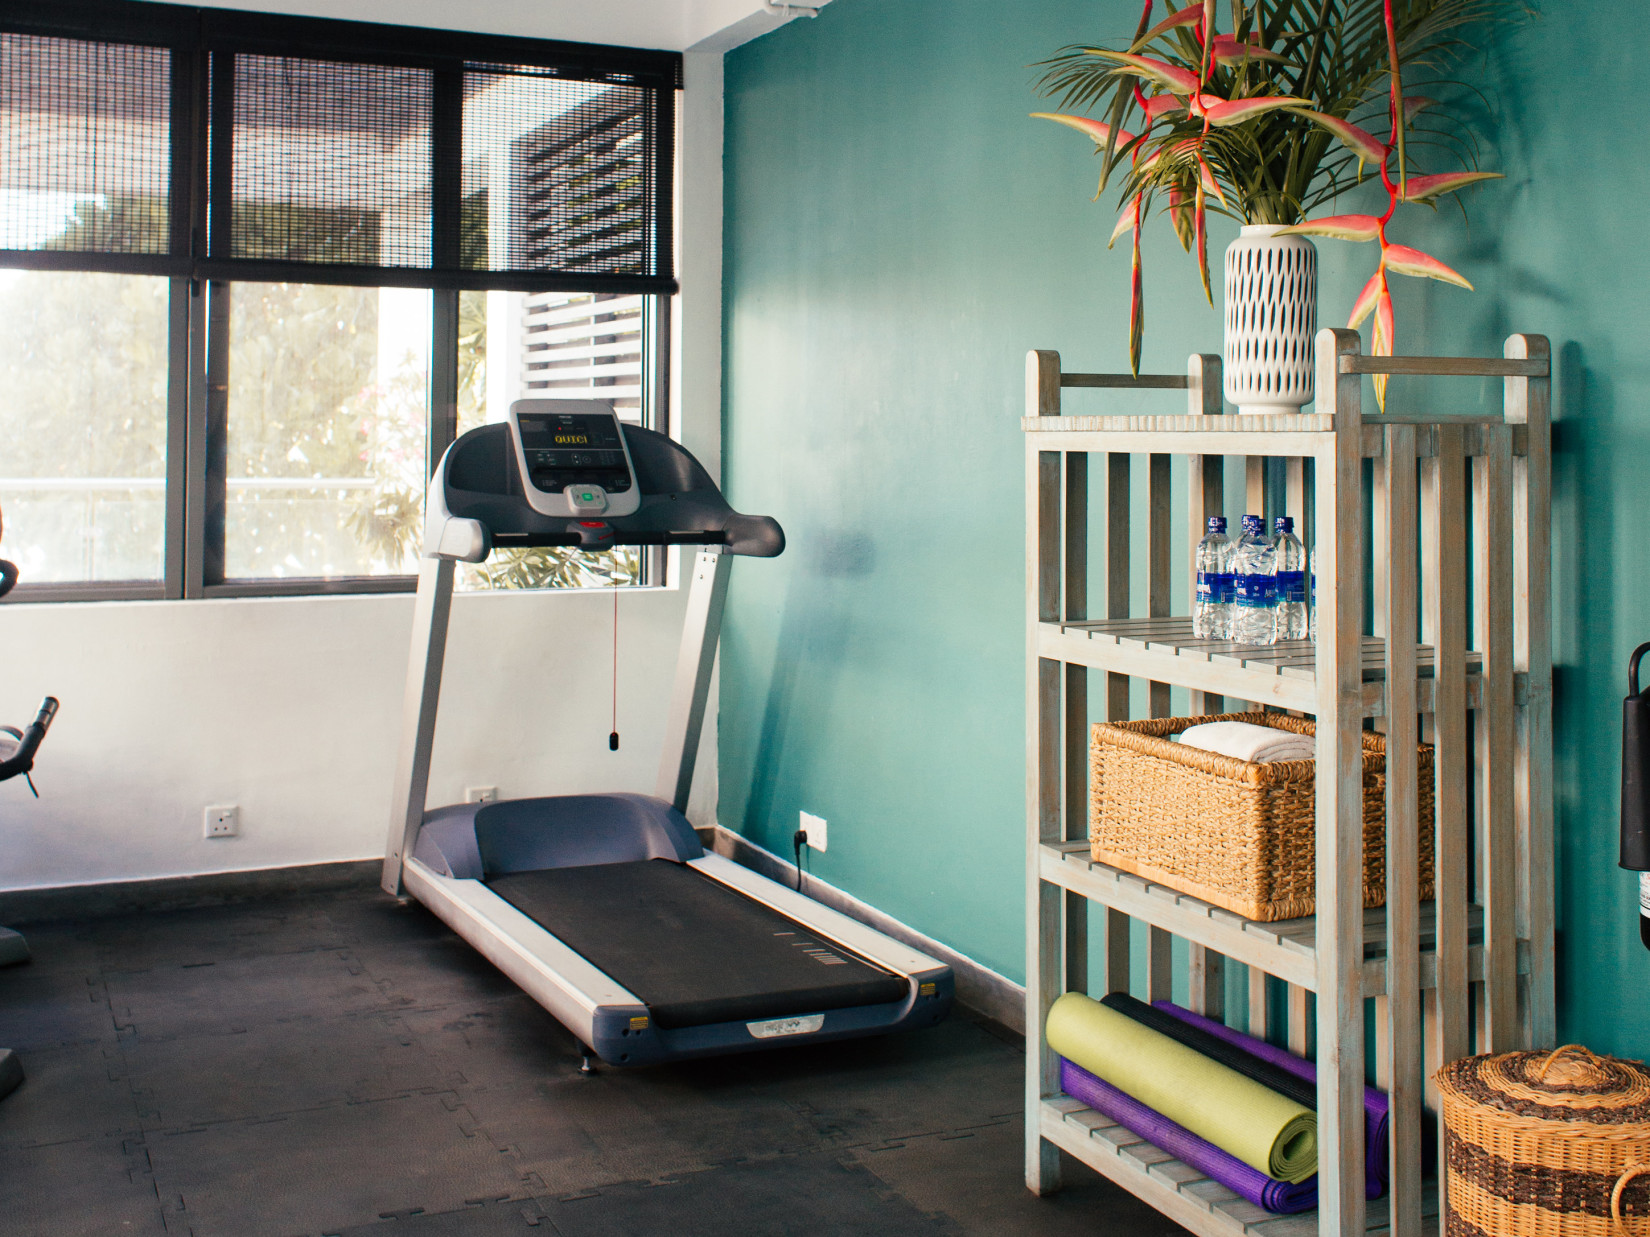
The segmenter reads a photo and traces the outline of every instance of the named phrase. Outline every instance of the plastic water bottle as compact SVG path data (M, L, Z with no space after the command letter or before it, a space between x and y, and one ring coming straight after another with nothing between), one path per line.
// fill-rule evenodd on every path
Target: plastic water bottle
M1306 556L1303 544L1293 535L1293 519L1287 515L1275 518L1275 534L1271 543L1274 554L1275 608L1275 639L1280 642L1305 640L1309 629L1306 574Z
M1274 551L1264 532L1262 516L1246 514L1243 518L1243 535L1235 546L1233 555L1234 597L1232 639L1245 644L1270 645L1275 639Z
M1198 545L1196 553L1196 590L1192 612L1193 635L1201 639L1230 639L1233 586L1231 561L1232 545L1226 535L1226 517L1214 516L1207 519L1207 533Z
M1318 610L1316 598L1316 546L1310 552L1309 560L1310 578L1309 584L1310 600L1309 635L1313 642L1318 641Z

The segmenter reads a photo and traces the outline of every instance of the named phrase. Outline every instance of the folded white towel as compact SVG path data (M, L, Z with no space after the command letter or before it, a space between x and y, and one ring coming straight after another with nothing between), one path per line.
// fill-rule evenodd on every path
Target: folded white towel
M1251 723L1224 721L1196 725L1180 733L1179 741L1183 744L1254 763L1315 759L1315 741L1313 737Z

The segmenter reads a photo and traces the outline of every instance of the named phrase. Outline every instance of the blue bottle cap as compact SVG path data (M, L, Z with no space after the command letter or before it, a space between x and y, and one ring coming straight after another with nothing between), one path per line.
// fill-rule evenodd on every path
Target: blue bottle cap
M1207 533L1214 533L1225 534L1227 527L1227 521L1225 516L1212 516L1207 518Z
M1260 534L1264 529L1263 517L1259 515L1245 514L1242 518L1242 526L1245 533Z
M1288 534L1292 534L1294 523L1292 517L1286 516L1280 516L1275 518L1275 530L1280 533Z

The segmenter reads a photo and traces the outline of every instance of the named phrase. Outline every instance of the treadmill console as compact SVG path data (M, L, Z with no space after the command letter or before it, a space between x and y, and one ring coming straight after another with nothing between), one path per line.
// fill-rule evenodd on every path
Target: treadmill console
M633 514L640 505L640 491L619 418L609 403L592 400L549 399L516 401L510 408L509 422L526 499L534 510L546 516L596 519Z

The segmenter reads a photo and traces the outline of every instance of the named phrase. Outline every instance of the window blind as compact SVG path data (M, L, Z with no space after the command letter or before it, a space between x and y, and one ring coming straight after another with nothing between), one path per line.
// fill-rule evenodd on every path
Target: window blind
M682 68L679 54L113 0L25 0L0 7L0 265L122 270L223 279L624 294L673 292L675 287L671 226L675 96Z

